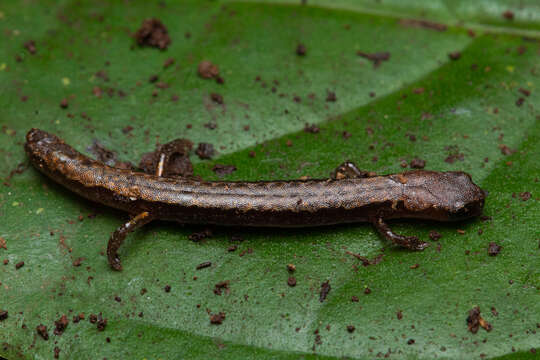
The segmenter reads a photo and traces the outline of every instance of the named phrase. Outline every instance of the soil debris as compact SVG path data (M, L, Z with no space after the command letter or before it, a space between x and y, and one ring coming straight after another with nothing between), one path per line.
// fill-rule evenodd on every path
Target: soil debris
M171 58L166 59L163 65L163 69L164 67L165 69L169 67L175 63L175 59L171 57Z
M218 93L211 93L210 96L211 100L216 103L220 105L222 105L224 104L224 100L222 95Z
M304 129L304 131L308 133L312 133L315 134L320 132L320 128L315 124L311 124L306 123Z
M447 25L439 23L424 20L406 19L402 19L399 21L400 25L410 27L419 27L442 32L447 30Z
M478 331L480 327L484 328L488 332L492 330L492 325L486 321L482 318L480 308L478 307L474 307L473 309L469 310L469 314L466 320L468 326L468 330L475 335Z
M209 61L205 60L204 60L199 63L198 68L198 74L203 78L208 79L216 77L219 75L219 70L218 66Z
M97 317L97 330L100 331L104 331L107 325L108 320L107 319L102 317L102 313L100 312Z
M236 166L232 165L215 164L211 171L213 171L219 176L229 175L230 174L237 170Z
M328 295L331 289L331 284L330 286L329 279L321 284L320 296L319 300L321 303L324 302Z
M418 158L414 158L410 163L410 167L416 169L422 169L425 167L426 163L426 161L422 159Z
M220 313L210 315L210 323L215 325L219 325L222 324L226 317L226 314L223 312L218 312Z
M48 340L49 338L49 336L48 331L46 326L42 324L41 324L36 327L36 331L44 340Z
M189 240L196 242L200 241L207 238L212 237L212 231L209 229L205 229L199 232L195 232L191 234L188 236Z
M434 230L431 230L429 234L430 239L434 241L438 241L442 236L440 233Z
M207 262L200 263L200 264L196 266L196 270L200 270L211 266L213 264L209 261L205 261Z
M450 59L456 61L454 60L459 60L461 57L461 52L457 51L453 52L452 52L448 54L448 56Z
M367 259L369 258L350 252L351 251L346 251L347 254L353 256L361 261L363 266L366 266L379 264L384 256L382 253L376 256L372 259Z
M63 333L67 327L69 322L66 315L62 315L59 319L55 321L55 325L54 334L59 336L63 334Z
M384 52L368 53L360 51L357 51L357 55L365 58L373 62L374 69L380 66L383 61L388 61L390 58L390 52Z
M287 264L287 270L290 272L295 272L296 270L296 266L294 264L290 263L291 264Z
M165 50L171 44L171 40L168 34L168 31L164 24L158 19L154 18L150 18L145 20L144 20L141 26L134 35L137 42L139 46L146 46L159 48L161 50Z
M301 43L299 45L298 43L296 50L296 54L299 56L305 56L307 52L307 49L305 45Z
M505 18L505 19L510 21L514 19L514 13L512 11L508 10L507 10L502 13L503 18Z
M196 148L196 153L200 159L211 159L215 154L214 146L212 144L208 143L199 143L197 149Z
M500 252L502 248L503 247L494 242L490 242L488 246L488 255L491 256L497 256Z
M287 281L288 286L292 287L296 286L297 282L295 277L291 276L290 276Z
M24 43L24 48L32 55L36 54L37 50L36 48L36 44L34 40L30 40Z
M230 281L228 280L224 280L226 281L221 281L215 284L214 290L213 291L215 295L217 295L221 296L223 291L225 291L227 294L229 291L229 287Z
M326 100L328 102L336 102L337 100L336 93L332 91L327 91L327 95Z

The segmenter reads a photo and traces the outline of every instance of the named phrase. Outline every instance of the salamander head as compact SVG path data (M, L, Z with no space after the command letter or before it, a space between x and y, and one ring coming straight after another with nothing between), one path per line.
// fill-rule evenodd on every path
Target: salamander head
M33 128L27 133L26 138L25 149L32 163L42 170L52 164L49 163L56 161L61 161L62 158L75 158L80 154L56 136L40 129Z
M461 220L481 215L483 208L486 194L482 189L473 182L471 176L464 172L443 172L417 171L406 173L407 182L405 185L405 190L408 200L410 206L415 207L419 209L419 217L428 218L443 221L448 221Z

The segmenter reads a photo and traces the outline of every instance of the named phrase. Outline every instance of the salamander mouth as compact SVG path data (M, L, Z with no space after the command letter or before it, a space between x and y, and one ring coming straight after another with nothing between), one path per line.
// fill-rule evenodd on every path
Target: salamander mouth
M452 212L450 215L451 220L462 220L482 215L484 203L484 199L482 199L477 201L471 202L460 208L456 211Z

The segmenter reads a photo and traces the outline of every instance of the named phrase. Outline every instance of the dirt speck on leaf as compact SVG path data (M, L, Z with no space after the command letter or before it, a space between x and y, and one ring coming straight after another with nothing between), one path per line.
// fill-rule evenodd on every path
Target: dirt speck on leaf
M48 340L49 338L49 336L48 331L46 326L42 324L41 324L36 327L36 331L44 340Z
M168 31L164 24L158 19L154 18L151 18L144 20L141 26L137 31L134 36L139 46L146 46L159 48L160 50L164 50L168 47L171 42L171 40L168 34Z
M482 318L480 308L478 307L474 307L473 309L469 310L469 314L466 320L468 326L468 330L475 335L478 331L480 326L489 332L492 328L492 325L486 321Z
M226 314L223 312L218 312L220 313L210 315L210 323L215 325L219 325L222 324L226 317Z
M384 52L368 53L361 51L357 51L357 55L365 58L368 60L372 61L373 65L374 68L378 68L382 63L384 61L388 61L390 58L390 52Z
M319 301L322 302L324 302L328 295L331 289L331 284L330 286L329 279L321 284L320 295Z
M219 176L229 175L235 171L236 171L236 166L232 165L215 164L211 171L213 171Z
M66 315L62 315L59 319L55 321L55 325L54 334L59 336L60 334L61 336L67 327L69 322Z
M488 248L488 255L491 256L497 256L500 252L502 248L501 246L494 242L490 242Z
M213 78L219 75L219 69L216 65L209 61L205 60L204 60L199 63L198 68L198 74L203 78L208 79Z
M215 153L214 147L212 144L208 143L199 143L197 149L196 148L196 153L200 159L209 159L213 157Z
M305 56L307 52L306 45L299 43L296 49L296 54L299 56Z

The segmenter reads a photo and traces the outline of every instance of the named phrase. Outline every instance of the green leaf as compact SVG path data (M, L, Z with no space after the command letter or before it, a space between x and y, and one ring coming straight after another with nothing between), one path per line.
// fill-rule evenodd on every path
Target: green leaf
M5 184L0 185L0 234L8 249L0 248L0 260L10 260L0 267L0 308L9 311L9 317L0 323L0 355L9 358L51 358L57 346L62 358L284 358L412 358L470 358L532 359L540 345L539 177L540 129L539 7L534 1L423 2L311 1L307 3L188 1L112 3L108 2L48 1L7 2L0 5L0 26L4 35L0 50L0 173ZM235 165L238 170L224 179L237 180L324 178L343 161L352 160L361 168L383 174L403 171L401 164L419 156L430 170L465 170L488 194L484 213L492 219L452 223L399 221L391 224L396 231L427 239L431 229L440 232L443 238L421 253L397 249L382 240L368 224L289 230L213 227L214 236L196 244L187 235L205 228L156 221L131 234L121 250L124 272L110 271L104 253L109 234L128 218L123 213L86 201L31 169L9 175L20 163L28 164L23 148L25 134L32 126L51 131L85 154L96 140L123 160L135 163L156 144L182 137L214 144L220 157L203 161L194 156L195 173L206 179L219 179L211 170L215 163ZM146 17L157 17L167 26L172 42L167 51L137 47L131 35ZM468 332L466 319L473 306L479 306L493 331ZM225 84L198 77L197 64L204 59L218 65ZM392 53L377 68L356 51ZM70 322L63 335L53 335L54 321L66 314ZM109 321L103 333L88 321L90 314L101 314ZM365 267L350 252L371 258L384 253L381 263ZM445 31L435 30L409 18L422 18L448 25ZM288 263L296 264L296 287L288 287ZM320 285L328 280L332 288L324 303L319 301ZM210 325L209 313L226 313L222 325ZM50 339L46 342L35 332L39 323L48 326ZM486 253L490 241L503 246L496 258ZM216 296L214 284L228 279L229 289ZM148 80L153 74L170 87L161 90ZM34 39L37 54L31 55L22 44ZM306 124L318 124L320 131L315 134L302 131ZM210 93L222 94L224 106L211 102ZM299 43L306 46L306 56L295 54ZM506 9L516 14L513 21L501 16ZM211 260L210 267L196 271L196 265ZM72 317L83 312L86 318L75 324ZM172 56L175 64L164 69L163 63ZM335 92L337 101L325 101L329 92ZM452 61L447 54L459 51L460 58ZM68 109L58 106L66 97ZM81 257L82 266L72 266Z

